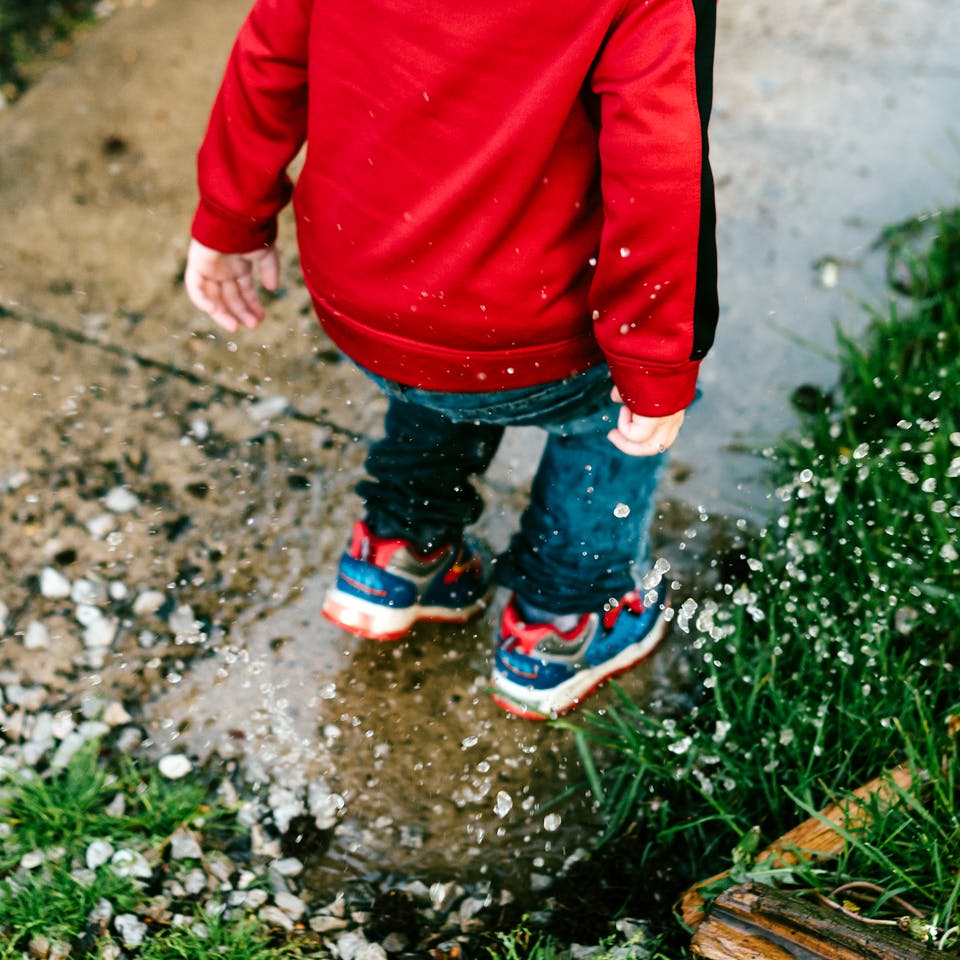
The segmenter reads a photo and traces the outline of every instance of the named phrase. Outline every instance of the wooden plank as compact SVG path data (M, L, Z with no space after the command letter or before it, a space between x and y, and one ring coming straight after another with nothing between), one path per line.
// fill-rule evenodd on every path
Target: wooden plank
M760 884L745 884L727 889L715 899L707 917L699 926L690 946L694 955L710 960L935 960L944 956L941 952L913 940L894 925L870 924L831 909L819 903Z
M835 827L856 830L866 825L870 816L867 806L875 799L882 804L896 799L898 789L906 789L913 783L909 769L897 767L852 792L850 797L836 804L830 804L820 812L820 817L811 817L776 840L754 859L759 863L773 857L772 867L784 867L796 864L802 859L806 861L836 856L843 850L844 840ZM693 930L704 920L702 889L726 877L729 871L724 871L691 887L682 897L679 909L684 923Z

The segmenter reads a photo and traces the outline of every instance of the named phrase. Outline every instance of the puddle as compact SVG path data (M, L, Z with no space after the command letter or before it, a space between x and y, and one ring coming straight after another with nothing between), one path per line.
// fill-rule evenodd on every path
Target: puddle
M202 758L237 764L243 778L292 824L287 840L308 863L310 891L317 896L332 893L345 881L393 874L440 882L463 876L488 880L520 899L538 895L594 845L600 826L590 795L580 786L584 775L570 733L511 717L492 704L487 688L495 632L505 596L502 591L484 616L463 627L422 624L405 640L381 644L352 637L321 618L319 611L336 566L339 544L330 551L328 530L315 567L294 570L283 584L262 578L260 591L229 628L228 642L192 666L176 686L165 686L143 710L157 752L181 749ZM649 661L618 679L629 695L655 709L674 709L685 694L687 671L683 639L676 630ZM710 566L703 555L731 539L729 533L681 504L664 504L657 528L675 571ZM505 545L523 497L515 485L503 509L490 511L478 531L498 549ZM524 444L522 436L509 444L492 469L486 492L516 483L514 455ZM603 689L588 702L599 710L615 696ZM677 604L692 592L686 585L678 585ZM554 806L552 801L576 784L569 797Z

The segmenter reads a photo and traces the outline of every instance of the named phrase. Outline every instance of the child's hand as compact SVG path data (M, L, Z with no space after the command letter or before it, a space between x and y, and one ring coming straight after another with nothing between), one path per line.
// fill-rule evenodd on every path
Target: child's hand
M664 417L644 417L634 413L624 404L620 410L617 427L610 431L607 436L612 444L626 454L634 456L652 456L663 452L673 444L677 436L685 416L685 411L681 410ZM614 403L622 403L622 397L615 386L610 394Z
M255 328L266 315L256 289L257 273L263 286L272 291L277 289L279 281L279 259L274 245L243 254L229 254L218 252L191 239L184 280L190 299L197 308L206 313L221 327L231 333L236 332L241 325L251 329Z

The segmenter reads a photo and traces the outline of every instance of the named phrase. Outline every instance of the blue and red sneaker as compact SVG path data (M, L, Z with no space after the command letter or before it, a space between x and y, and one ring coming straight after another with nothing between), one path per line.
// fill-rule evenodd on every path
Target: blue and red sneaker
M465 622L484 609L491 593L489 558L479 545L470 538L442 546L426 554L418 553L408 541L376 537L362 520L354 524L350 545L341 556L336 584L327 595L321 611L330 621L355 634L372 640L392 640L403 636L419 621Z
M507 711L529 719L545 719L571 710L606 680L636 665L653 651L665 634L666 584L662 582L657 589L646 593L647 606L639 591L633 590L600 613L585 613L568 633L549 623L528 623L523 620L514 596L503 612L492 678L493 700Z

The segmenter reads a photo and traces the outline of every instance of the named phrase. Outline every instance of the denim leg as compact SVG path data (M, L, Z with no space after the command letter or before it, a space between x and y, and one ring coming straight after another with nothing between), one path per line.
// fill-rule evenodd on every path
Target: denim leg
M503 435L504 426L470 421L456 422L438 411L391 396L385 422L385 437L372 445L366 460L366 469L371 479L361 481L357 486L358 495L365 501L367 522L378 536L404 538L423 550L459 539L467 525L477 520L483 508L482 499L469 480L469 476L482 474L488 467Z
M498 580L531 603L558 614L580 613L599 609L608 598L618 598L635 587L649 556L649 529L653 516L655 492L666 456L634 457L622 453L607 440L610 421L594 418L594 430L570 435L550 435L532 486L530 503L522 517L519 531L498 566Z

